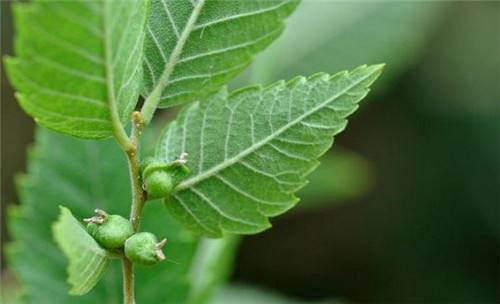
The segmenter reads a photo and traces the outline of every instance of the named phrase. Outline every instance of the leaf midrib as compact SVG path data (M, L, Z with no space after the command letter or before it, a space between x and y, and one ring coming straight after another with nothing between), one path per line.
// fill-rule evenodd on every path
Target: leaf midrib
M279 129L275 132L269 135L256 144L242 151L233 157L224 162L221 163L202 173L188 179L178 185L175 190L178 191L186 190L196 184L217 174L218 172L223 170L234 164L260 148L280 135L284 132L298 123L343 95L362 82L373 75L376 71L376 69L349 86L341 92L322 102L307 112L299 116Z
M107 93L111 120L113 129L113 133L119 143L124 149L128 149L131 145L130 141L118 114L114 85L114 77L112 59L111 36L108 11L108 0L102 0L102 7L103 10L102 17L104 37L103 36L104 54L105 76Z
M206 0L200 0L195 4L193 4L193 9L185 26L180 36L177 41L175 46L167 61L163 72L158 82L150 94L145 103L148 103L148 100L159 101L161 97L163 90L167 87L170 77L174 71L184 47L190 35L195 27L197 21ZM144 114L144 107L143 109L143 114ZM147 115L142 115L147 117ZM171 22L174 23L174 20Z

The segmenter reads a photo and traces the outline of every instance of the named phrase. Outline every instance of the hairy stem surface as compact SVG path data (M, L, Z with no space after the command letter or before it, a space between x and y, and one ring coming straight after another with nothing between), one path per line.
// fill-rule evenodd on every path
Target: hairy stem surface
M131 182L132 198L130 216L130 220L135 231L138 231L145 201L145 194L142 186L142 182L140 172L139 149L140 137L142 132L143 124L142 118L140 112L134 112L132 117L133 125L130 140L132 144L131 148L125 151L128 160L130 180ZM123 276L123 282L124 304L135 304L134 291L134 277L133 264L124 256L122 260Z
M123 286L124 304L135 304L134 289L134 281L133 264L125 257L123 257L122 260L123 283Z
M137 231L139 227L145 200L145 195L142 186L142 182L140 174L139 147L139 142L143 124L140 112L133 112L133 126L131 138L133 148L126 152L128 160L132 192L132 201L130 217L134 230Z

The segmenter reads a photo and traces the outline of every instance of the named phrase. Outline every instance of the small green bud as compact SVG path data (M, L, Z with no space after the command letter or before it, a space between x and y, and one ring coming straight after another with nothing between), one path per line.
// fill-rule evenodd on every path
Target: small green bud
M178 159L170 163L165 162L154 158L147 158L142 165L142 173L143 185L148 195L148 199L166 198L171 194L177 184L189 173L189 169L185 166L187 153L183 153Z
M88 223L87 230L92 237L103 247L107 249L113 249L122 248L127 238L134 234L134 230L130 221L119 215L109 215L105 212L97 208L95 211L97 215L84 221Z
M166 243L166 238L159 242L154 234L147 232L142 232L133 235L125 241L125 254L128 259L134 263L142 265L152 265L156 264L165 259L165 255L163 253L161 249Z

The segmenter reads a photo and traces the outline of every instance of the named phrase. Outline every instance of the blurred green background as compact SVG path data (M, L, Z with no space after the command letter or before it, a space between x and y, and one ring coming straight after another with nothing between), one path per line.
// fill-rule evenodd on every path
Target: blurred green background
M337 138L335 146L303 193L302 208L273 220L274 228L262 234L245 238L238 253L231 282L257 286L303 301L337 298L348 302L499 303L499 246L500 66L500 2L390 1L330 1L310 0L304 2L290 19L288 28L280 39L257 58L254 64L230 85L235 87L258 82L266 83L321 71L332 73L366 63L387 63L386 71L345 131ZM4 217L6 205L17 201L13 183L14 173L24 170L26 147L33 139L33 122L18 107L2 70L1 97L1 167L2 245L8 238ZM1 2L2 55L12 53L13 30L8 2Z

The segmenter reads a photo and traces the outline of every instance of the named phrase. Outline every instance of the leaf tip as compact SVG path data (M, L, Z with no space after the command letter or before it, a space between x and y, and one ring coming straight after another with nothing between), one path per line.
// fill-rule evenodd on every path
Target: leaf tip
M65 214L72 215L71 211L66 207L62 205L58 205L58 206L60 213L59 217L61 217Z
M381 64L376 64L372 65L372 68L380 73L383 72L384 68L385 70L386 63L379 63Z
M386 63L379 63L381 64L376 64L368 66L369 70L370 69L373 76L373 78L372 82L374 81L381 75L385 68Z

